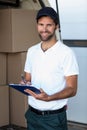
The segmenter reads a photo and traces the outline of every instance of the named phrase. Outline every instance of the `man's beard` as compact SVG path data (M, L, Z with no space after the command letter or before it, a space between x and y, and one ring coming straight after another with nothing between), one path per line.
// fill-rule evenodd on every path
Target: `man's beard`
M39 35L40 39L43 41L50 41L54 35L55 33L55 31L47 37L45 38L42 36L41 36L40 32ZM48 31L48 33L49 33L49 32Z

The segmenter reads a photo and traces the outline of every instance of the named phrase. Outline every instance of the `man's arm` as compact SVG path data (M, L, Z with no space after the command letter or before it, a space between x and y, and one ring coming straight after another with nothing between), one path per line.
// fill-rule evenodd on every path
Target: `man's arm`
M76 95L77 89L77 80L78 76L76 75L71 75L73 76L69 76L65 77L66 81L66 87L61 91L48 97L49 100L55 100L68 98Z
M71 75L73 76L69 76L65 77L66 81L66 86L63 90L52 95L49 95L46 93L41 89L41 94L36 94L30 90L26 89L28 90L24 90L34 97L39 100L47 101L51 101L56 100L63 99L71 97L75 95L77 91L77 80L78 76L76 75Z

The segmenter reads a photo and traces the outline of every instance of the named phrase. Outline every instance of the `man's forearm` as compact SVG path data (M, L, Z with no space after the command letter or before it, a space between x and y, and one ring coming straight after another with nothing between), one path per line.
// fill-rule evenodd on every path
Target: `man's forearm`
M56 100L68 98L76 95L76 90L71 87L66 87L65 89L59 92L52 95L48 96L48 101Z

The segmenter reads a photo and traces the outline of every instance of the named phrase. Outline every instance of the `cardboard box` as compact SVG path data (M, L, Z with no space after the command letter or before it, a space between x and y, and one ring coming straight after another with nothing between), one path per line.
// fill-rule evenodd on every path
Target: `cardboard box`
M48 0L45 0L41 2L42 1L36 0L22 0L21 7L21 8L30 9L35 9L33 10L37 9L35 10L39 9L38 10L42 8L41 4L42 5L41 3L43 2L45 4L43 5L50 6L50 4Z
M26 57L26 52L21 52L23 53L12 53L8 54L8 56L7 60L8 58L7 63L7 72L8 70L7 77L7 83L19 83L19 82L21 79L21 74L25 73L24 72L24 68Z
M24 115L26 110L27 110L28 105L27 104L27 96L26 96L20 92L12 88L10 88L10 122L11 124L23 127L26 127L26 120ZM24 72L24 68L26 57L26 52L23 52L19 53L9 53L7 56L7 72L8 70L7 76L8 80L7 78L8 84L11 83L19 83L19 82L21 79L21 74L25 73Z
M18 52L27 51L28 48L34 44L35 44L40 41L37 31L36 26L36 18L35 20L37 12L36 10L19 9L1 9L0 12L0 52Z
M42 7L41 6L38 0L25 0L27 1L23 0L21 4L21 8L28 9L38 10Z
M2 126L9 125L9 87L7 86L1 86L0 84L0 128Z
M6 54L2 53L0 53L0 85L5 85L6 83Z
M12 88L10 88L10 122L11 124L23 127L27 127L25 116L25 113L28 108L28 105L27 96L26 96L20 92Z

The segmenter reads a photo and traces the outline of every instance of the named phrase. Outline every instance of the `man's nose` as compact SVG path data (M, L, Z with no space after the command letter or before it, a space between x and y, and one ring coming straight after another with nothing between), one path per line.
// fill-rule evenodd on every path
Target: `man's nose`
M44 25L43 27L43 31L47 31L47 25Z

